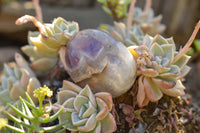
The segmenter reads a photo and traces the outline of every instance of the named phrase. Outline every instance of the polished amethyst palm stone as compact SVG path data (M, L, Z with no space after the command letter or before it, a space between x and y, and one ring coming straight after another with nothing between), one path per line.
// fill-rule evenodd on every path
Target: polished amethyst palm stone
M84 30L77 33L72 39L67 46L64 54L65 54L64 64L68 73L74 81L82 87L84 87L87 83L91 87L93 92L107 92L111 93L114 98L126 92L133 84L135 80L136 74L136 64L134 59L126 47L120 42L116 40L112 37L106 33L98 30L88 29L89 30Z

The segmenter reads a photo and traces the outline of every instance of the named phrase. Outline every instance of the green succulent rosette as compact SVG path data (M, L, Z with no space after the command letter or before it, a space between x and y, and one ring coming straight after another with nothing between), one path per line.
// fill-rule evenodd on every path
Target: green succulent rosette
M161 24L162 16L163 15L154 16L154 12L152 8L151 8L146 11L141 9L142 8L135 7L133 11L132 23L135 24L139 25L141 29L142 29L145 34L150 34L148 35L155 36L157 34L159 34L163 33L166 28L165 25Z
M29 45L23 47L22 50L25 54L29 56L32 63L32 67L34 70L43 71L48 71L54 68L56 65L58 61L59 57L59 51L62 46L66 46L67 45L69 40L79 31L79 28L78 23L74 22L70 22L60 17L54 19L52 23L46 23L44 24L38 21L33 17L28 15L26 15L16 20L16 24L20 25L29 22L27 21L32 21L39 30L39 32L29 32L28 38L29 44Z
M36 104L38 101L37 99L33 97L33 91L39 87L40 87L40 83L35 76L35 75L31 69L26 61L20 54L16 53L15 56L16 63L13 63L13 68L11 68L6 64L4 64L4 68L3 73L4 71L4 75L1 79L0 92L0 105L3 107L1 111L5 109L10 109L7 107L7 103L14 104L19 100L19 96L24 97L25 97L25 92L27 92L31 97Z
M118 40L122 42L125 46L137 46L141 45L142 41L144 37L144 34L140 27L137 25L132 25L128 31L127 27L126 24L125 24L121 22L114 22L114 26L106 25L104 24L100 26L100 29L108 33Z
M163 95L164 94L175 97L184 95L185 94L184 90L185 88L181 81L182 78L187 75L187 74L190 70L190 66L187 66L187 63L191 57L184 54L177 56L178 52L176 50L175 44L172 38L170 38L166 39L159 35L152 37L148 35L146 35L143 41L143 45L140 46L135 49L138 55L137 59L137 63L139 79L138 81L139 83L139 87L137 97L137 101L139 106L141 107L146 105L150 102L148 101L154 102L158 101Z
M59 122L61 123L67 120L69 122L67 126L67 129L73 132L82 133L110 133L115 131L116 129L116 123L114 118L110 112L112 108L113 103L111 94L105 92L101 92L97 93L94 95L90 89L88 85L83 89L79 87L71 82L67 81L63 81L63 86L58 93L58 100L57 104L64 106L64 110L59 117Z

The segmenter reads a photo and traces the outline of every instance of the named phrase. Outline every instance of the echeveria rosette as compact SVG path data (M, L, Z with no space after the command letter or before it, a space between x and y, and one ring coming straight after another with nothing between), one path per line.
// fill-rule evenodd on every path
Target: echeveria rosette
M156 16L155 18L153 9L149 8L148 10L144 10L144 12L141 8L135 7L133 11L132 23L135 24L139 25L141 29L142 29L145 34L150 34L148 35L155 36L157 34L162 34L166 27L164 26L166 25L160 24L162 19L162 15Z
M4 75L5 76L1 78L0 93L0 104L3 106L5 106L5 109L8 109L6 105L7 105L7 103L13 104L16 103L17 100L19 100L19 96L24 97L25 97L25 92L27 92L33 99L36 104L38 101L37 99L33 97L33 91L39 87L40 87L40 83L35 76L34 72L30 69L29 65L26 61L21 55L16 53L15 56L16 63L13 63L15 67L11 68L6 64L4 66L4 71L3 69Z
M64 49L62 49L60 55L61 55L61 59L64 65L66 70L74 82L83 87L88 84L91 88L94 93L99 92L109 92L114 97L119 96L126 92L130 89L134 82L136 77L136 64L134 58L128 50L122 43L106 33L98 30L88 29L78 32Z
M159 35L154 36L156 37L151 37L148 35L146 35L143 41L143 45L135 49L139 57L137 59L138 70L139 80L139 87L137 97L137 101L139 106L141 107L147 105L149 101L154 102L158 101L163 95L163 93L167 95L175 97L177 96L181 96L185 94L184 90L185 88L180 80L190 71L190 67L186 65L190 58L191 57L184 54L180 56L182 57L176 58L177 53L176 49L175 44L172 38L170 38L166 39Z
M141 29L138 25L132 25L128 31L127 28L126 24L125 24L121 22L114 22L114 26L106 25L104 24L100 26L100 29L108 33L114 37L118 40L122 42L124 45L128 47L129 46L137 46L141 45L144 35L143 31Z
M48 71L52 69L56 66L59 56L59 51L62 46L66 46L67 45L69 40L79 31L79 28L78 23L74 22L70 22L60 17L54 19L52 23L44 23L44 24L36 20L33 16L26 15L16 20L16 24L20 25L29 22L27 21L32 21L39 30L39 32L29 32L28 41L29 39L29 45L25 46L22 48L23 52L29 56L30 56L32 63L32 67L34 70L43 71Z
M28 36L28 42L29 44L27 45L22 47L21 50L30 58L31 64L31 68L34 70L42 72L49 71L53 69L56 65L58 61L59 57L59 54L57 53L48 53L41 50L37 47L30 41L30 37L36 37L41 33L39 32L33 32L29 31Z
M73 132L82 133L111 133L115 131L116 129L116 123L114 118L110 112L112 108L113 103L111 94L105 92L101 92L94 94L92 92L89 86L87 84L83 89L69 81L63 81L63 86L58 93L58 100L57 104L64 106L64 110L59 117L59 122L61 123L67 120L68 120L67 129Z

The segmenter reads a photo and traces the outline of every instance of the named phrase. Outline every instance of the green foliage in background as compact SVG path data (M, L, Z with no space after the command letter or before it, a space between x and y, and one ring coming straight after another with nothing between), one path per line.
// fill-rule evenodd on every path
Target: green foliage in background
M128 7L131 2L131 0L98 0L98 2L102 4L102 8L108 15L113 16L114 20L118 22L124 18L127 17L128 13Z

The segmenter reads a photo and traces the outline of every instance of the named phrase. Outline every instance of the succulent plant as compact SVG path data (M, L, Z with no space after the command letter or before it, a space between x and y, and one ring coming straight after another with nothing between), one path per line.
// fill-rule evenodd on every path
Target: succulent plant
M57 106L61 105L64 106L64 110L58 118L61 123L67 120L69 121L67 129L73 132L84 133L90 132L93 133L110 133L115 131L116 129L116 124L115 120L113 116L110 112L112 108L113 103L111 94L110 94L106 92L101 92L94 94L92 92L89 86L87 84L84 89L83 89L69 81L63 81L63 86L58 93L58 97Z
M114 26L106 25L105 24L100 26L100 29L108 33L114 37L118 40L122 42L124 45L128 47L129 46L137 46L141 45L144 35L143 31L141 29L138 25L132 25L128 31L127 27L126 24L125 24L121 22L114 22Z
M109 15L113 16L113 19L118 22L119 21L123 19L127 16L127 11L128 7L131 2L131 0L98 0L98 2L102 4L102 9Z
M6 105L7 103L14 104L19 98L19 96L25 97L25 92L27 91L31 97L32 97L34 102L37 103L38 101L33 96L33 90L34 90L39 87L40 87L40 84L32 70L29 68L29 64L26 61L20 54L16 53L15 56L16 63L14 63L14 67L13 69L9 67L9 66L5 64L4 67L4 71L3 71L5 76L1 78L0 95L0 104L6 107L3 109L8 109Z
M154 102L159 100L163 95L163 93L167 95L175 97L177 96L181 96L185 94L184 90L185 88L180 80L190 71L190 67L186 65L190 58L190 57L183 53L179 54L176 50L175 44L172 38L168 38L166 39L159 35L152 37L148 35L146 35L143 41L143 45L139 46L140 47L135 48L135 50L138 55L137 62L138 69L137 74L140 75L139 78L138 83L139 81L139 87L137 97L138 105L141 107L147 105L149 101L150 101Z
M52 126L44 127L43 128L42 124L51 122L55 120L61 113L64 107L61 108L58 112L51 116L50 117L50 113L52 110L52 104L49 100L49 106L45 105L43 107L43 101L45 97L46 96L50 97L52 96L52 92L48 87L44 86L39 88L34 91L34 96L36 96L40 102L38 107L35 105L31 97L26 93L26 100L21 97L20 96L19 105L21 106L16 107L12 105L8 104L11 109L17 114L17 117L16 117L9 113L5 111L4 112L14 123L15 121L15 126L9 125L6 124L5 127L15 132L22 133L36 133L34 132L40 133L56 131L58 133L60 133L67 129L64 128L59 131L58 131L62 126L67 124L67 121L63 122L63 123Z
M132 23L135 24L139 25L141 29L142 29L145 34L150 34L148 35L155 36L157 34L161 34L165 29L166 28L165 25L161 24L160 23L162 19L162 15L156 16L155 18L153 9L149 8L151 9L145 10L143 11L141 8L135 7L133 11Z
M90 30L84 30L77 33L69 43L67 47L62 49L60 55L61 55L61 59L64 65L66 70L69 74L73 81L77 83L82 87L83 87L87 84L90 86L93 92L107 92L111 93L113 97L119 96L128 91L133 84L135 80L136 74L136 64L134 59L126 47L120 42L106 33L98 30L88 29Z
M28 41L29 45L23 46L21 49L26 55L30 57L30 61L32 62L31 64L31 68L34 70L43 72L52 70L56 65L58 61L59 57L59 54L57 53L48 53L44 52L37 47L33 45L31 41L30 40L31 37L36 37L41 33L37 32L30 32L29 30L28 37Z
M26 15L16 20L16 24L20 25L29 22L27 21L31 21L38 27L39 31L40 32L30 32L29 35L28 39L29 41L29 45L22 48L23 51L30 57L33 64L32 65L33 69L41 71L48 71L52 69L56 64L59 57L58 55L59 53L60 47L65 46L67 45L69 40L79 31L79 28L78 23L74 22L69 22L60 17L56 18L52 23L53 24L46 23L48 24L43 24L38 21L33 17L28 15ZM48 65L43 65L45 64L50 64Z

